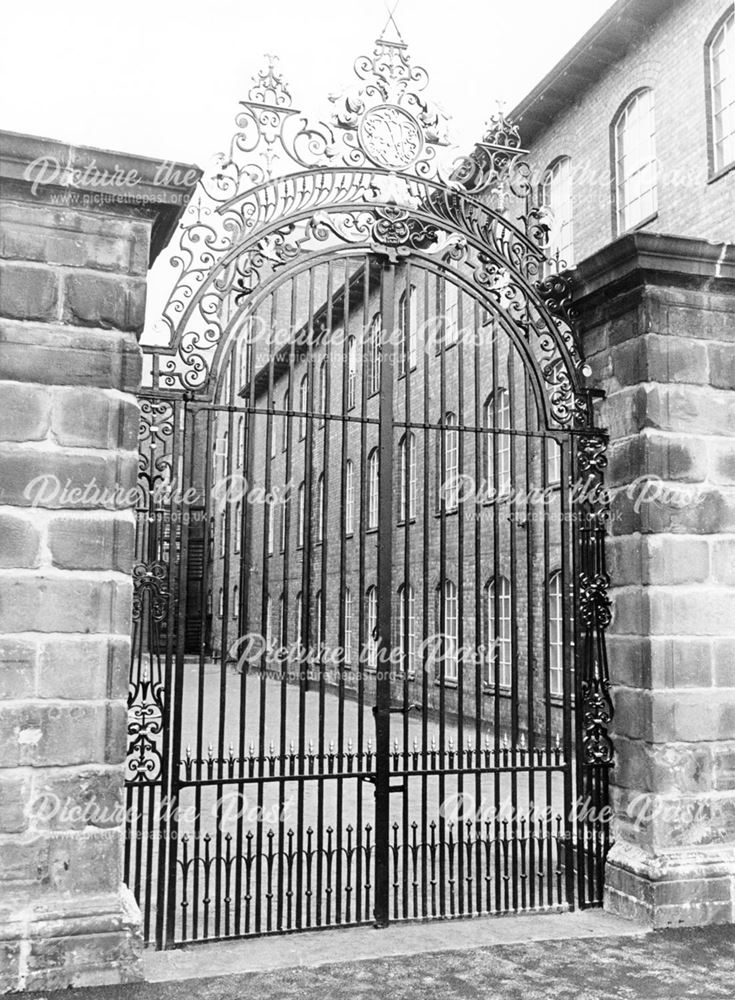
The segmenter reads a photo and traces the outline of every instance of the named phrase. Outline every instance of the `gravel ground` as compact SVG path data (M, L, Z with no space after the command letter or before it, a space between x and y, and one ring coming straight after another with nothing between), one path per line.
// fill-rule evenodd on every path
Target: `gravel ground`
M550 941L412 956L326 965L321 967L183 981L115 987L102 987L29 994L24 996L54 1000L389 1000L475 1000L683 1000L733 1000L735 996L735 926L690 930L670 930L639 937Z

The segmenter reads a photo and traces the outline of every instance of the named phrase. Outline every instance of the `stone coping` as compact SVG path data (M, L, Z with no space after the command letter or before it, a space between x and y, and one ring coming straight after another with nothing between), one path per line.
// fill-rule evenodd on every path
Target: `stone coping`
M130 215L135 214L154 219L149 260L150 265L167 245L203 172L194 164L163 160L85 146L79 146L48 138L0 130L0 184L13 189L21 197L45 197L49 191L72 190L86 196L91 210Z
M622 236L579 263L572 275L575 308L585 311L616 295L645 285L666 286L724 294L735 293L735 244L640 231Z

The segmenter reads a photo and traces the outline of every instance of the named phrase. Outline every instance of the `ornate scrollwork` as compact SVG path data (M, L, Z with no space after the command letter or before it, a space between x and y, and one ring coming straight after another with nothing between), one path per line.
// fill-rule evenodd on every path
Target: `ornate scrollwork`
M611 765L614 758L613 744L607 732L613 716L612 704L608 692L608 682L595 678L591 681L582 681L582 707L583 727L582 744L585 763L593 765Z
M592 578L584 573L580 573L579 602L579 614L581 623L588 629L599 631L608 627L611 620L611 603L608 595L609 579L606 573L598 572Z
M412 64L404 42L380 38L372 56L361 56L355 63L356 84L331 99L333 111L329 122L312 122L296 109L273 56L255 79L237 118L237 129L226 154L219 156L184 215L173 263L179 274L160 321L170 348L160 359L157 388L209 394L212 368L230 331L230 316L240 315L260 288L299 257L325 250L329 240L398 258L416 252L434 254L449 263L467 262L480 288L532 343L538 367L546 384L551 416L558 426L588 426L588 399L579 386L585 368L574 333L568 281L558 276L541 277L549 228L543 212L531 203L528 171L517 125L500 112L494 116L471 158L457 161L438 153L447 145L446 117L426 98L427 73ZM516 223L510 220L510 198L520 199Z
M149 563L138 563L133 570L133 621L134 625L133 646L133 660L128 700L128 733L127 768L129 781L154 782L160 778L162 765L162 742L164 719L164 693L160 663L161 627L168 613L169 595L167 583L168 567L159 560Z
M173 475L172 464L172 442L174 423L174 407L172 402L143 396L140 400L140 415L138 445L139 452L138 487L141 494L141 505L145 505L145 500L163 486L170 484Z

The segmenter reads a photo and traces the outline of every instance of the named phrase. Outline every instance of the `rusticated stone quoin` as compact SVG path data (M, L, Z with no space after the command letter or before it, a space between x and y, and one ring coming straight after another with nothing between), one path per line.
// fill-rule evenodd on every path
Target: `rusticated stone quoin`
M613 498L608 557L614 613L608 640L613 697L616 762L613 772L614 843L606 867L606 908L657 927L735 922L735 476L735 415L733 343L735 336L735 253L731 247L640 232L617 241L580 264L576 297L590 364L607 396L600 406L599 421L611 429L609 484Z
M143 325L147 268L169 239L199 174L183 164L175 171L187 184L160 186L153 182L159 163L2 132L0 142L0 618L0 991L59 988L140 978L139 910L122 879L123 818L134 528L130 499L136 483L138 411L135 395L142 366L137 340ZM94 161L99 171L137 171L136 200L106 200L98 184L94 199L81 200L85 189L31 184L27 166L41 155L82 170Z

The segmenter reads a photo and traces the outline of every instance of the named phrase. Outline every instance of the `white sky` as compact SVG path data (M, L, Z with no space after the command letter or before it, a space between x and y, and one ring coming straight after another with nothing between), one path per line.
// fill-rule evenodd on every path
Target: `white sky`
M298 108L318 115L328 94L351 84L353 58L371 49L388 16L384 0L197 0L125 0L121 3L93 0L0 0L3 39L0 61L0 128L135 154L207 164L212 154L227 146L238 101L246 95L252 73L261 66L264 51L279 54L281 68ZM434 0L400 0L396 19L415 63L425 66L431 78L430 94L454 120L453 138L463 149L471 145L501 98L508 111L612 4L612 0L479 0L443 4Z

